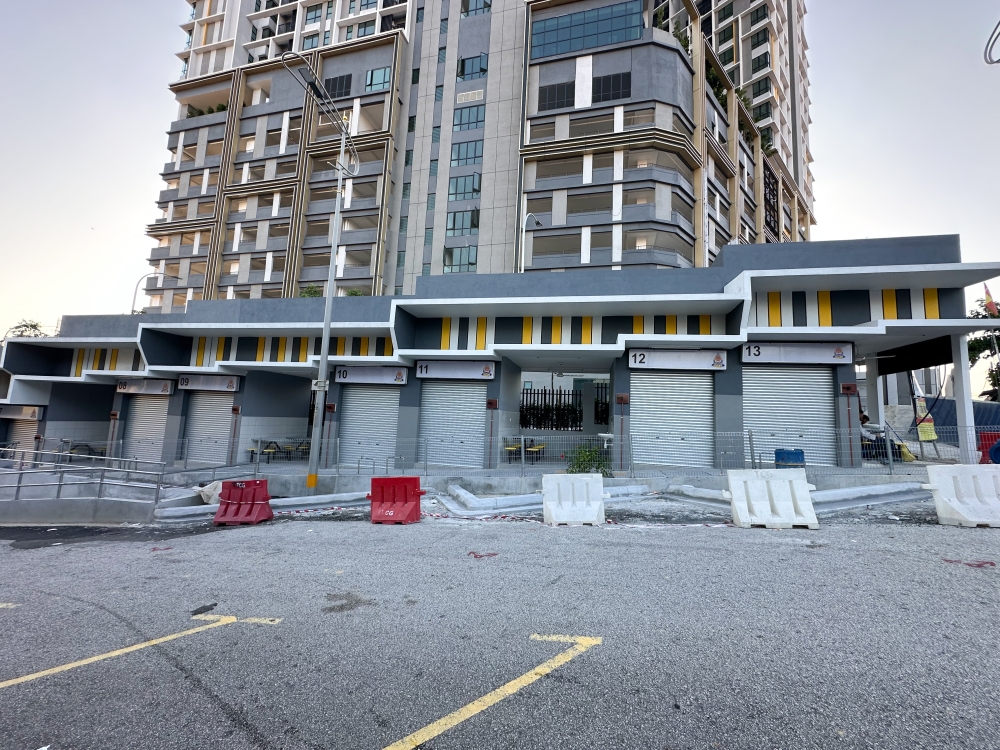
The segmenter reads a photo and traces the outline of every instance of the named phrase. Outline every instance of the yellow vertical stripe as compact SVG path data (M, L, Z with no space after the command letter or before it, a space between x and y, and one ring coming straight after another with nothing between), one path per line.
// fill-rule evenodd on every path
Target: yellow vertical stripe
M551 344L561 344L562 324L562 317L552 317Z
M633 316L633 334L644 334L644 316Z
M100 369L100 360L102 355L104 351L103 349L95 349L95 351L91 369L98 370Z
M199 337L196 358L196 367L203 367L204 365L206 342L206 337Z
M336 352L337 356L344 356L345 352L346 342L346 337L335 337L336 347Z
M265 346L266 338L264 337L258 337L258 343L256 357L256 361L260 362L264 361Z
M226 337L218 337L216 352L216 361L223 361L225 352L225 347Z
M479 317L477 320L476 345L476 350L484 350L486 347L487 321L487 317Z
M677 315L667 315L666 318L666 334L671 335L677 335Z
M522 317L522 344L531 344L532 342L533 317Z
M117 349L111 349L111 357L109 366L109 370L113 371L116 370L119 350Z
M832 319L831 296L830 291L820 291L817 293L818 301L818 313L819 325L825 327L832 326Z
M287 341L287 337L279 337L277 358L279 362L285 362L285 357Z
M77 360L75 368L75 377L81 377L82 375L83 368L86 355L86 349L79 349L78 351Z
M883 289L882 294L883 320L895 320L898 316L896 294L895 289Z
M781 296L780 292L767 292L768 310L768 323L769 327L779 327L782 325L781 314Z
M360 356L368 356L369 350L369 337L362 337L360 347Z
M300 342L299 358L298 361L303 362L307 361L308 353L308 349L309 337L301 337Z
M443 350L447 350L450 348L451 330L451 318L442 318L440 349Z
M593 318L589 316L584 316L582 319L582 334L581 336L582 344L588 345L592 344L593 330Z
M927 288L923 290L925 315L925 319L940 319L938 288Z
M393 352L393 348L392 341L390 336L386 336L385 340L384 351L384 356L392 356Z
M699 333L702 335L711 335L711 315L699 315Z

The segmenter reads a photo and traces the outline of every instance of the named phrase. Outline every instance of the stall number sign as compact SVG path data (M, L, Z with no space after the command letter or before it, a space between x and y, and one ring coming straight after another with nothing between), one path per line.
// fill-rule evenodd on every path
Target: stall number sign
M422 379L450 379L473 380L494 380L496 371L496 363L489 361L417 361L417 378Z
M808 364L853 364L853 349L851 344L845 343L834 344L802 343L748 343L742 346L742 359L743 363Z
M211 391L234 392L239 389L239 377L235 376L216 376L193 375L189 376L181 376L178 380L178 388L182 390L194 390Z
M334 368L334 379L336 383L359 384L375 384L406 385L408 369L404 367L355 366L339 366Z
M127 394L166 395L172 395L174 381L168 380L119 380L117 387L117 392Z
M721 371L726 369L726 352L717 350L642 350L634 349L629 352L629 369L688 370L696 370Z

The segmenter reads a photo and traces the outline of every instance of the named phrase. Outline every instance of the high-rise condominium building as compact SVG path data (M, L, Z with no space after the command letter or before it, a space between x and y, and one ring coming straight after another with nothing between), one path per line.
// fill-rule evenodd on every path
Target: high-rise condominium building
M569 0L198 0L191 7L181 77L171 87L179 107L170 128L160 218L148 231L159 242L149 259L156 273L147 289L154 310L175 311L191 299L281 297L324 294L330 263L336 264L337 294L411 294L418 275L555 271L636 266L660 269L710 265L724 244L806 240L813 222L808 140L809 109L803 0ZM287 50L304 54L321 74L326 90L347 117L358 154L357 174L345 181L341 241L332 249L338 137L278 58Z

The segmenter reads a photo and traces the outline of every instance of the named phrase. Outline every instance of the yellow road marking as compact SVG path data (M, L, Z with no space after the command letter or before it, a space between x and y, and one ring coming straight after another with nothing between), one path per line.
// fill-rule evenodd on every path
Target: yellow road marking
M531 639L535 640L573 643L573 646L541 664L525 674L414 733L388 746L383 750L411 750L452 728L538 680L594 646L603 643L600 637L593 637L558 635L542 635L532 634Z
M10 603L0 602L0 609L12 609L17 607L21 605L19 605L14 603Z
M239 619L233 616L203 615L195 615L192 619L210 621L209 624L190 629L98 655L6 681L0 682L0 689L28 682L108 659L137 651L205 631L239 622L244 622L260 624L276 624L280 622L280 618L251 618Z

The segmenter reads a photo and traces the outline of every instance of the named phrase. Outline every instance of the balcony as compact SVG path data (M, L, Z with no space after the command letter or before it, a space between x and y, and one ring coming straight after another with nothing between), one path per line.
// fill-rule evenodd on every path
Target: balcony
M281 35L294 32L296 27L296 21L286 23L278 25L276 31L276 35Z

